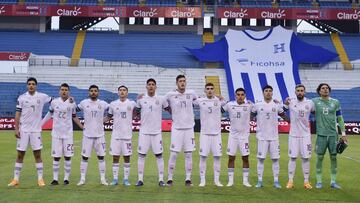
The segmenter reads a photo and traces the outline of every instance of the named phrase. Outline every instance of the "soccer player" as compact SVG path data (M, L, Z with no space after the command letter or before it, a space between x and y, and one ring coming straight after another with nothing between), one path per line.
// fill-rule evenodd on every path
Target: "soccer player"
M19 96L16 107L15 122L15 136L17 139L17 156L15 164L14 175L14 179L7 185L10 187L18 186L21 170L23 165L23 161L28 144L30 143L33 153L35 159L37 172L38 176L38 186L42 187L46 185L45 184L43 178L43 164L41 156L41 150L43 146L41 138L41 129L42 111L45 104L51 102L51 97L45 94L36 91L37 85L37 81L34 77L27 78L27 92Z
M304 189L311 189L312 187L309 181L310 169L310 161L312 149L311 138L311 133L310 129L309 120L310 115L314 110L314 106L313 102L305 97L305 86L301 84L297 84L295 88L295 93L297 98L293 99L287 98L285 102L285 109L290 111L290 130L288 144L289 163L288 164L288 173L289 179L286 188L290 189L294 187L293 180L295 172L296 166L296 158L300 155L302 159L302 167L304 178Z
M162 187L166 185L163 178L164 174L164 160L162 155L163 151L163 147L162 136L161 132L162 122L162 110L168 107L168 103L164 97L156 95L156 89L157 87L156 82L153 78L149 78L146 83L147 94L141 98L137 100L137 107L138 111L141 111L141 121L138 144L138 181L136 186L142 186L144 183L143 179L144 173L145 157L150 147L156 157L158 170L159 181L158 185Z
M272 97L273 95L273 88L269 85L263 86L263 91L264 101L257 102L252 110L252 113L256 114L257 126L256 132L256 136L258 141L257 148L257 155L258 161L257 165L258 181L255 188L259 188L263 187L263 180L264 162L268 152L272 161L272 167L274 179L274 187L278 189L282 187L281 186L278 179L280 167L279 165L280 151L279 139L278 130L278 116L280 116L286 120L287 119L281 104L275 102Z
M79 119L76 115L76 105L74 101L69 96L70 86L66 83L61 84L59 94L61 96L53 100L50 105L48 114L44 118L41 123L44 124L53 116L52 139L52 144L53 170L53 180L50 185L58 185L59 167L60 169L59 162L62 156L64 156L64 185L68 185L71 168L71 158L74 154L73 135L73 120L82 130L83 127Z
M118 91L119 99L116 100L110 103L108 114L106 120L113 118L113 127L111 136L110 153L113 157L113 164L112 168L113 172L113 180L111 185L118 185L119 162L120 156L124 156L124 172L123 185L130 186L129 180L130 168L130 157L132 154L132 129L133 113L136 103L128 99L128 88L122 85L118 87Z
M192 168L192 153L195 149L195 145L194 130L193 128L195 123L194 120L193 103L198 97L193 90L186 89L186 79L184 75L178 75L176 78L177 89L169 92L165 95L170 106L172 117L171 141L170 150L170 154L168 168L168 177L167 186L173 186L173 174L176 164L177 157L180 151L184 150L185 158L185 167L186 171L185 186L192 186L191 178Z
M341 132L341 138L344 142L348 142L347 141L345 130L344 120L342 116L341 109L339 101L335 99L330 97L331 89L329 85L325 83L321 83L317 88L317 93L321 96L313 99L315 107L316 129L317 136L316 143L316 152L317 156L316 169L316 181L317 179L316 188L322 188L322 163L327 149L329 150L331 165L330 163L331 181L331 188L340 189L341 187L336 183L337 165L337 161L336 154L337 156L336 146L338 139L337 123L339 125Z
M195 100L194 104L200 108L200 120L201 124L200 139L200 152L199 150L200 158L199 166L200 170L200 182L199 187L204 187L206 184L206 161L208 156L211 151L214 158L214 184L219 187L223 186L220 182L219 178L220 176L220 170L221 166L220 162L220 158L222 154L221 126L221 108L225 103L222 97L220 98L214 96L214 85L211 83L207 83L205 86L206 97L202 97Z
M105 177L106 167L105 161L104 157L106 153L106 145L104 127L103 125L105 113L109 106L105 101L98 99L99 93L99 88L95 85L91 85L89 88L89 96L90 98L82 100L78 106L76 111L83 111L84 117L84 125L82 145L82 158L80 166L80 172L81 178L77 185L80 186L85 184L86 172L87 174L88 160L91 155L92 149L94 149L97 155L100 177L100 185L108 185Z
M228 141L227 153L229 157L228 164L228 187L233 186L234 182L234 175L235 161L237 149L241 152L243 164L243 185L247 187L251 187L248 179L249 175L249 158L250 150L249 146L250 124L251 111L253 107L252 103L246 101L246 93L244 88L239 88L235 90L236 101L232 101L226 104L223 109L229 113L230 123L231 121L230 131Z

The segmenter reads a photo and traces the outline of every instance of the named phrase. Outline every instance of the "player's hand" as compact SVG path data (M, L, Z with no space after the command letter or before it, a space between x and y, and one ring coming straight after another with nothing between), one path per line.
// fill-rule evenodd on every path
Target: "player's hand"
M220 101L224 101L224 97L221 95L214 95L219 98Z
M347 136L345 135L343 135L339 138L346 143L349 142L347 140Z
M142 94L138 94L137 99L138 100L143 98L144 97L144 93L140 93Z
M75 101L73 97L70 97L68 98L70 103L74 103Z
M281 103L280 102L279 100L275 99L272 100L277 104Z
M251 105L255 105L254 104L251 100L247 100L247 103Z
M19 130L15 130L15 137L18 139L20 139L20 134Z
M287 97L285 100L284 104L287 106L290 104L290 99L291 101L290 97Z

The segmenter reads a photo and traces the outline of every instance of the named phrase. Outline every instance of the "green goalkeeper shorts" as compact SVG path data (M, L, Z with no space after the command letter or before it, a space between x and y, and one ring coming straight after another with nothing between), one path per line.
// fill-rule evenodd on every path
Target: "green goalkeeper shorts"
M327 147L328 148L330 155L337 155L336 145L338 140L338 136L327 136L317 135L315 151L316 151L316 154L321 155L325 155L326 151Z

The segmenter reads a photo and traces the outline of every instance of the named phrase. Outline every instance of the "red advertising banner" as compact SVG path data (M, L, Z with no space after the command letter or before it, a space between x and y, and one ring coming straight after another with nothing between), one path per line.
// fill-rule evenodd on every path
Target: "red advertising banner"
M153 18L164 17L165 15L165 7L126 7L126 17L146 17Z
M89 7L88 11L88 15L94 17L121 17L126 15L126 8L124 7L120 7L102 6L92 6L94 7Z
M26 5L13 5L12 10L12 16L46 16L48 15L47 10L48 10L48 6Z
M30 53L28 52L0 52L0 61L27 61L29 59L30 55Z
M7 16L12 14L12 6L10 5L0 5L0 16Z
M198 7L166 7L165 10L165 17L168 18L201 18L202 14L201 9Z
M78 17L85 17L89 16L89 7L85 6L49 6L50 14L50 16L61 16Z

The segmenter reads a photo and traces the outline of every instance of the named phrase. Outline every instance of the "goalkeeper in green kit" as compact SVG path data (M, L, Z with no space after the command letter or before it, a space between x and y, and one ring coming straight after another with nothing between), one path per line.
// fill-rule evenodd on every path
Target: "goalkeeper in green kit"
M339 126L341 131L341 137L340 139L346 143L347 141L345 131L345 127L339 101L335 99L330 97L331 89L329 85L325 83L321 83L317 89L317 93L321 96L313 99L315 107L316 129L317 136L316 143L316 152L317 156L316 169L316 181L317 179L316 188L322 188L322 165L325 153L328 148L330 156L331 164L331 188L340 189L341 187L336 183L337 163L337 157L336 159L337 152L336 147L338 140L337 122Z

